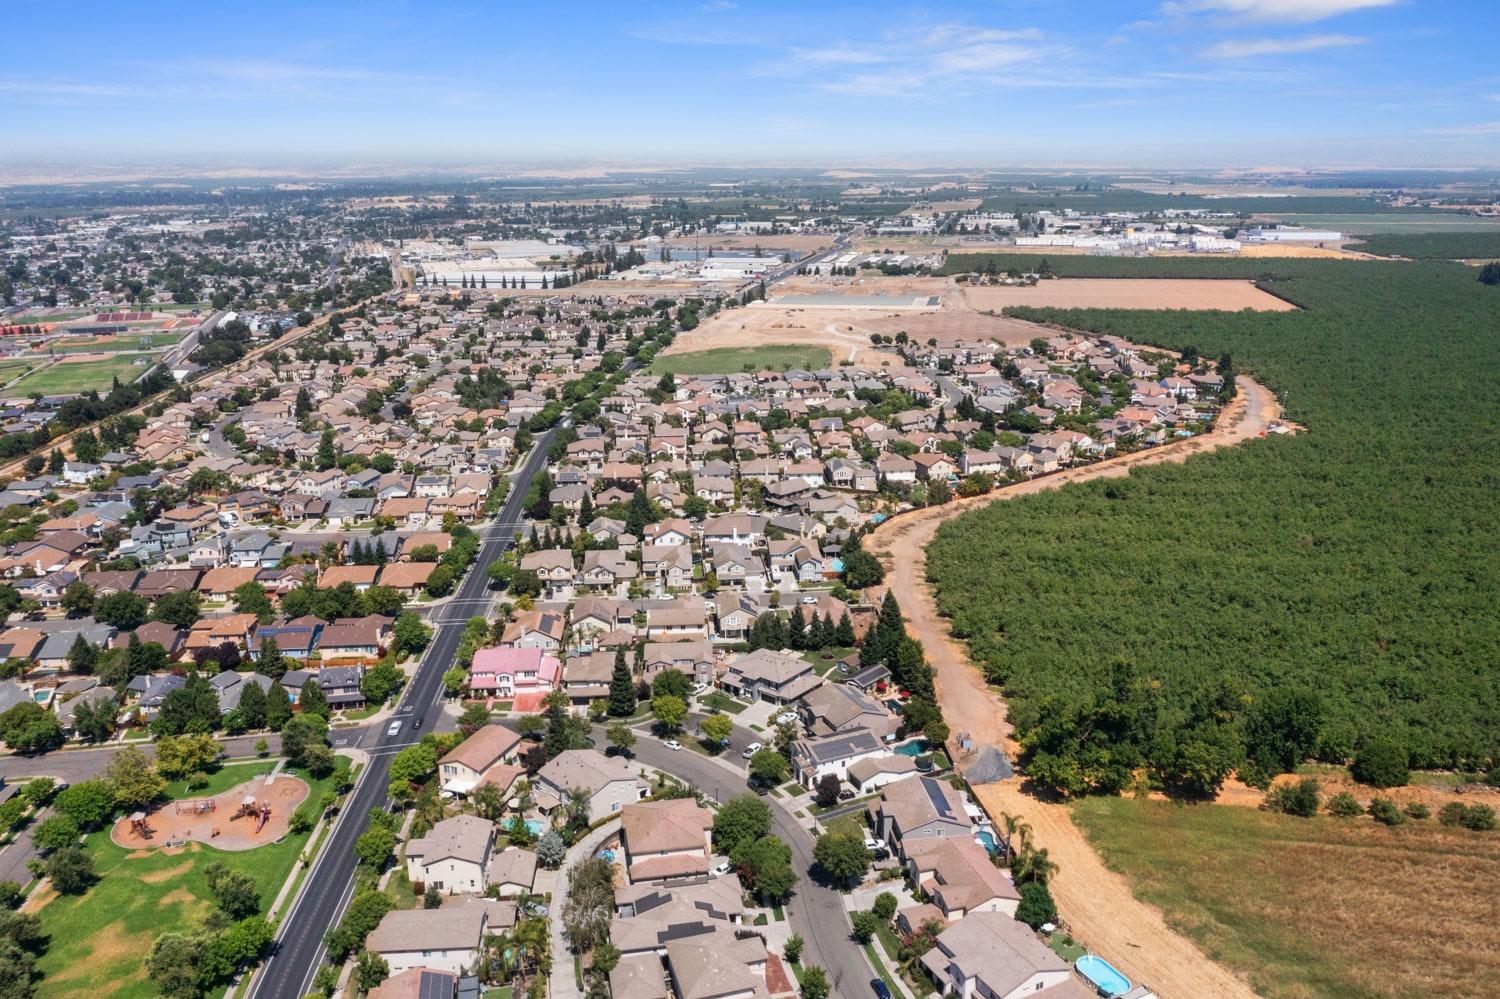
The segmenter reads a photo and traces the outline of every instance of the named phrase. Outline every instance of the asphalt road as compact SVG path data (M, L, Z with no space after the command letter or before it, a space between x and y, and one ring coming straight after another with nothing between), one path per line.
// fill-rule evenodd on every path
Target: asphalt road
M398 732L376 729L363 739L370 759L332 829L327 844L309 873L300 895L280 923L273 952L249 992L250 999L280 999L305 995L311 990L313 978L324 959L323 935L340 921L352 895L355 872L354 841L365 831L370 810L388 805L387 788L392 756L401 748L419 740L421 734L433 730L442 713L443 690L440 676L453 663L466 620L489 604L487 567L514 543L511 531L491 528L476 561L444 613L433 616L436 631L431 644L400 700L392 723L401 722ZM519 521L529 483L547 462L547 448L555 431L538 435L536 447L515 479L497 524L510 525Z
M823 967L829 975L833 996L852 997L871 995L870 982L876 977L857 944L852 940L850 923L840 893L813 880L809 872L813 864L813 839L774 795L762 798L770 805L774 835L792 849L792 867L799 874L799 882L786 909L791 928L805 940L804 962ZM688 749L673 751L651 736L641 736L632 750L637 761L679 777L711 798L723 802L749 790L745 780L737 778L717 762ZM594 730L597 745L608 745L602 728ZM739 765L737 754L724 761Z

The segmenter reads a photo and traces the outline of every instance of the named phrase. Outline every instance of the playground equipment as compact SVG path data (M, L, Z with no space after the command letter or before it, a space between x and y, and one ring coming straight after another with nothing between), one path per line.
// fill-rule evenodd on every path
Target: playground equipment
M255 833L259 833L270 819L272 811L269 800L257 801L254 795L247 795L242 800L238 810L232 819L238 819L242 817L253 818L256 822Z
M144 812L138 811L131 814L129 818L131 832L138 835L143 839L148 839L152 836L152 831L148 823L147 818Z
M175 803L175 810L177 814L191 814L202 815L216 811L216 800L211 799L195 799L182 801Z
M272 810L269 801L261 801L255 833L260 833L270 819Z

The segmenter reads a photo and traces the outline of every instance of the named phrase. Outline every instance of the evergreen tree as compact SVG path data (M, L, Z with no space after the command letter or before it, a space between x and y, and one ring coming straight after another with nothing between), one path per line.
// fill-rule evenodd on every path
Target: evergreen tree
M634 713L637 703L633 678L627 664L623 646L617 648L609 691L608 706L609 714L614 717L626 717Z
M266 727L278 732L292 716L292 707L288 693L279 681L272 683L266 694Z
M854 631L850 617L846 610L842 616L837 627L834 643L843 647L852 647L856 640Z
M267 702L266 691L257 683L246 680L237 707L248 729L258 729L266 726Z
M310 678L304 685L301 691L298 704L303 715L315 715L327 720L331 712L326 696L319 682L315 679Z
M803 650L808 648L808 637L805 620L800 603L793 610L790 616L787 630L789 647L795 650Z

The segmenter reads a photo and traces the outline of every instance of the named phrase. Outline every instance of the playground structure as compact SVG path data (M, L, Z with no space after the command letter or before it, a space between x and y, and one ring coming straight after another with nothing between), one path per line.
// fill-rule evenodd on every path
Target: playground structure
M289 831L292 814L311 792L308 785L300 778L287 774L266 774L242 783L229 790L207 798L184 799L168 803L148 812L139 811L120 819L110 831L115 844L128 849L174 848L191 841L202 842L224 850L245 850L280 840Z

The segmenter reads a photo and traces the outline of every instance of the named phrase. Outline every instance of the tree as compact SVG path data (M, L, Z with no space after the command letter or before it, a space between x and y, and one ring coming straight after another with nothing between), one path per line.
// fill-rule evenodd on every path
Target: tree
M408 611L400 614L393 625L393 633L396 646L402 654L412 656L419 655L425 650L431 639L432 631L417 614Z
M64 813L53 816L38 824L33 833L33 840L37 846L46 851L54 850L76 844L80 835L80 829L74 819Z
M843 883L861 876L869 869L871 858L868 850L857 836L841 832L826 833L817 840L814 850L814 860L831 880Z
M27 754L45 752L62 744L61 727L56 715L30 699L14 706L0 715L0 736L9 747L17 752Z
M808 639L807 628L801 605L800 604L793 609L788 622L788 642L791 649L798 650L808 649Z
M281 732L283 754L292 766L306 766L308 749L313 746L321 746L326 744L327 722L319 716L301 713L289 719L284 725Z
M127 590L122 590L98 596L95 601L92 615L100 622L112 625L122 631L131 631L147 621L148 605L145 599Z
M854 646L856 641L854 630L849 615L847 611L842 614L835 633L833 644L846 648Z
M1492 286L1500 285L1500 262L1494 262L1492 261L1485 264L1480 270L1478 277L1478 281L1484 284Z
M635 712L637 705L634 680L627 664L623 647L619 647L616 651L609 690L608 703L609 714L614 717L628 717Z
M764 836L741 848L733 859L747 876L748 885L757 892L774 900L784 899L796 884L796 875L792 868L790 847L775 837Z
M303 715L308 716L317 716L327 721L331 714L331 709L326 696L320 684L316 678L309 678L302 688L300 693L298 705Z
M87 831L99 828L112 813L115 799L110 787L103 780L90 780L71 785L57 794L53 806L56 813L71 819L80 830Z
M1357 781L1372 787L1383 788L1403 786L1409 782L1409 769L1407 749L1390 736L1377 736L1365 742L1356 753L1350 768L1351 776Z
M200 982L200 968L204 959L206 937L172 933L158 936L144 962L149 976L163 996L173 999L198 999L204 994Z
M851 916L854 939L861 944L866 944L873 938L879 928L880 920L870 911L855 911Z
M77 673L86 674L93 672L97 658L97 652L94 646L86 640L82 632L78 633L67 654L67 659L70 669Z
M442 675L442 681L446 695L450 697L455 697L461 694L468 682L468 672L461 666L456 665L446 670Z
M670 733L679 731L686 718L687 709L683 698L668 694L652 697L651 707L656 723L662 730Z
M550 870L558 870L566 856L566 844L559 833L554 830L549 830L537 841L536 850L537 862L544 868Z
M400 783L413 787L424 783L436 773L438 762L437 752L433 746L423 742L405 747L393 757L390 770L390 779L393 786Z
M97 880L92 859L87 853L76 847L66 847L54 851L47 860L44 869L55 890L64 895L82 895Z
M260 909L260 895L257 883L247 874L232 870L220 861L207 866L204 873L214 900L219 909L232 920L239 921L258 914Z
M1353 795L1346 791L1341 791L1333 796L1326 805L1328 813L1337 817L1351 817L1363 814L1364 809Z
M269 622L274 616L275 610L269 595L264 585L257 581L251 580L238 586L233 592L233 599L237 613L255 614L261 623Z
M248 680L242 683L242 690L237 708L247 729L258 729L266 726L268 700L266 691L258 683Z
M871 910L879 920L888 921L893 918L899 903L897 896L889 892L880 892L877 897Z
M293 715L289 694L279 681L273 681L265 694L265 726L273 731L281 731Z
M1306 818L1317 814L1320 806L1319 784L1315 777L1306 777L1296 782L1281 784L1271 789L1266 798L1265 805L1267 809Z
M675 668L666 668L657 673L652 682L652 697L663 696L672 696L685 700L691 695L692 687L692 681L688 674Z
M576 865L568 872L568 897L562 909L563 927L571 947L577 952L588 951L608 938L609 925L614 911L614 875L612 866L601 858L591 858Z
M156 742L156 767L161 776L169 780L178 780L191 774L205 772L215 765L221 754L221 748L211 735L204 734L192 734L179 736L163 736Z
M813 965L804 966L800 982L802 999L827 999L832 992L826 972L820 967Z
M386 960L378 954L363 950L357 958L354 974L357 985L362 992L369 992L386 980L389 975L389 966Z
M396 844L396 833L388 827L381 825L373 825L359 836L354 845L353 852L360 863L378 872L391 856Z
M610 744L624 755L629 755L637 740L635 733L626 723L617 723L609 726L607 730L607 736Z
M1030 881L1020 886L1019 890L1020 898L1015 915L1016 920L1025 923L1034 930L1038 929L1045 923L1055 922L1057 918L1057 911L1055 903L1046 884L1041 881Z
M753 754L749 762L749 773L755 780L768 787L778 786L786 779L789 769L789 765L785 756L771 747L764 747Z
M202 599L200 593L192 588L163 594L157 598L151 612L151 619L170 624L181 629L189 629L200 618Z
M821 808L831 808L837 803L840 786L839 778L834 774L826 774L818 780L816 787L815 802Z
M66 587L60 599L62 609L71 617L81 616L92 611L96 598L94 589L82 581L75 581Z
M732 733L732 721L727 715L719 714L706 716L700 723L699 728L704 740L715 753L721 751Z
M379 662L365 674L360 683L361 691L369 702L375 704L383 704L399 691L405 680L405 676L397 666L386 658Z
M724 803L714 817L712 839L715 850L726 855L733 855L753 842L766 836L771 828L771 815L769 806L756 794L741 794Z
M800 935L793 933L786 941L783 947L783 953L787 960L793 964L799 964L805 942Z
M139 747L129 746L114 753L106 767L103 779L110 789L114 802L118 807L129 810L139 809L156 801L165 790L165 782Z
M205 678L196 672L190 672L183 686L170 691L163 700L157 716L151 723L153 731L159 735L173 735L187 732L200 733L212 732L220 726L221 718L217 692Z
M325 428L320 437L319 443L316 454L316 465L319 470L332 469L337 462L337 452L335 448L335 440L332 428Z
M1394 826L1402 824L1406 821L1406 817L1395 803L1388 798L1377 796L1371 800L1367 810L1375 821L1388 826Z
M465 738L471 736L489 724L490 718L489 711L481 704L476 702L466 706L460 715L458 721L459 730Z
M1274 687L1252 704L1245 721L1245 737L1247 756L1254 766L1267 778L1278 773L1289 772L1310 755L1316 746L1322 723L1322 701L1315 692L1295 687Z

